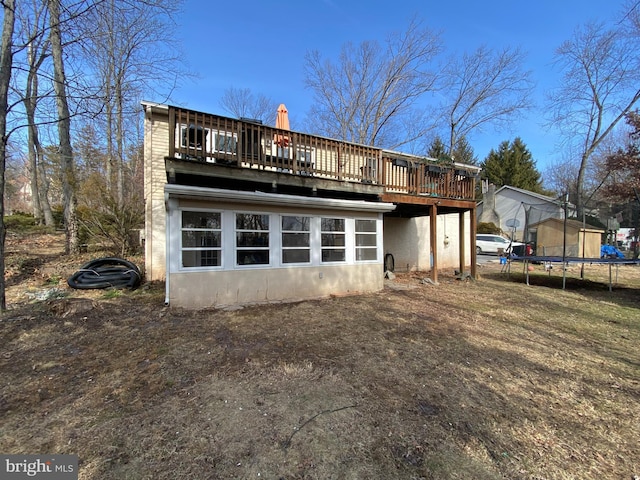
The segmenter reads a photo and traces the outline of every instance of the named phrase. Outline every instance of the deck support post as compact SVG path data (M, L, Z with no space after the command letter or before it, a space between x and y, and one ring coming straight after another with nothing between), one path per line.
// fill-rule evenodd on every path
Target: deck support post
M430 244L432 265L431 266L431 280L436 284L438 280L438 259L437 236L437 207L434 203L432 206L431 204L430 221Z
M465 217L465 211L461 211L458 213L459 225L459 230L458 234L459 244L459 271L461 275L465 272L466 261L465 254Z
M477 221L476 214L476 210L475 206L469 210L470 216L470 230L469 234L470 248L470 255L471 269L470 273L472 278L477 279L477 260L476 241Z

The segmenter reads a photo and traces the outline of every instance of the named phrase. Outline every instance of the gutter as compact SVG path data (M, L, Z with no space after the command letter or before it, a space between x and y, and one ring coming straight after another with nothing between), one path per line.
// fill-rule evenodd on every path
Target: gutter
M392 212L396 207L393 203L356 200L347 200L267 193L258 191L252 192L220 189L172 184L164 184L165 204L170 196L200 200L205 199L213 199L220 202L253 203L282 206L283 205L310 208L373 212Z

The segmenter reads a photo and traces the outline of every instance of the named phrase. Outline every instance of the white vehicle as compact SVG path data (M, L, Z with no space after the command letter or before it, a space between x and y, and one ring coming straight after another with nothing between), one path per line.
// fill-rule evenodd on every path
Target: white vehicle
M476 234L476 250L477 254L485 254L490 253L494 254L503 253L510 253L514 246L515 247L525 245L521 242L514 242L499 235L487 234Z

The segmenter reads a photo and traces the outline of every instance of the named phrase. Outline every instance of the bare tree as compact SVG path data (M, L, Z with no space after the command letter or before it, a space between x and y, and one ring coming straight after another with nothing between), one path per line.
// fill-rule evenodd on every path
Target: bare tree
M22 19L23 33L28 36L24 40L27 50L27 74L23 102L25 109L28 135L27 142L29 171L32 197L32 209L36 221L45 223L45 225L52 226L54 221L52 212L48 197L48 189L49 181L45 174L43 165L43 152L39 137L39 126L36 120L36 110L39 99L39 76L38 72L42 65L49 56L49 46L48 37L45 33L47 29L45 24L47 20L45 0L38 3L33 1L33 9L29 15L25 13Z
M4 204L5 174L8 136L7 132L8 95L11 78L12 60L13 53L12 51L15 17L15 4L14 0L2 0L4 18L0 51L0 310L6 310L5 281L5 243L6 231L4 221Z
M50 33L51 51L54 69L54 80L53 85L55 94L58 118L59 153L61 158L63 185L65 232L65 253L77 253L80 247L77 214L76 210L77 206L75 168L71 138L71 119L66 92L66 78L64 65L62 45L60 5L61 0L48 0L50 27Z
M306 86L314 92L314 103L311 108L308 121L310 130L320 134L353 142L390 148L396 148L423 136L423 131L415 132L411 138L400 134L403 119L410 115L418 99L433 89L438 75L430 70L431 62L441 50L440 35L422 27L417 21L412 21L404 33L390 35L383 46L373 41L366 41L357 46L345 44L337 61L324 60L318 51L312 51L306 54Z
M125 152L136 138L128 133L128 127L135 131L135 125L139 120L139 106L141 92L164 88L162 95L169 95L182 71L179 56L171 54L171 37L167 35L173 15L180 7L182 1L170 0L147 0L143 2L133 2L129 0L107 0L98 3L88 11L84 22L81 42L85 56L98 84L99 98L97 112L104 121L108 160L106 171L108 190L114 193L118 205L122 206L125 201Z
M272 99L261 94L253 94L250 89L230 87L226 89L219 103L221 108L228 113L238 118L246 118L257 119L266 124L273 124L275 121L278 104Z
M504 125L531 107L531 95L533 88L531 73L523 68L525 56L519 49L509 48L494 50L482 46L470 54L466 53L449 61L444 71L441 93L445 99L442 109L442 117L448 120L448 152L452 152L460 137L469 137L487 125L498 126Z
M576 184L577 174L579 167L579 162L568 159L562 159L549 164L545 169L543 173L544 185L559 196L570 192L570 196L569 200L575 203L575 198L571 194L577 191Z
M62 197L66 235L65 251L72 254L80 248L77 213L77 195L76 160L72 144L73 120L80 113L101 114L100 107L90 112L87 108L100 90L100 85L105 85L102 105L111 105L113 153L118 159L116 179L118 188L119 212L125 190L138 190L140 129L139 102L141 92L155 90L169 94L178 77L182 75L160 44L171 45L171 37L164 33L169 29L161 20L180 7L181 0L79 0L75 2L60 0L34 0L27 2L0 0L3 11L3 41L0 97L1 157L0 197L3 197L6 150L9 134L25 128L23 144L30 157L31 183L36 202L34 212L36 217L52 217L47 211L47 188L51 184L51 195ZM112 75L105 77L95 76L89 67L86 56L78 55L78 46L86 46L89 39L97 43L107 43L107 54L100 59L94 55L96 65L109 61ZM4 203L0 208L1 278L4 271ZM57 126L56 147L47 146L45 125ZM108 25L99 31L93 22L93 29L83 27L100 13L110 18L100 26ZM14 32L16 2L24 9L20 33ZM123 166L125 156L130 164L132 182L126 182ZM4 282L0 286L0 308L4 308ZM142 204L134 194L130 203L138 207ZM25 109L11 107L9 101L14 106L21 104Z
M556 62L562 68L563 76L560 86L549 94L549 101L552 123L560 129L565 145L577 151L579 160L577 174L575 198L579 217L583 214L587 197L585 190L585 180L591 158L599 146L615 127L631 110L640 98L640 70L638 63L638 42L623 28L607 28L602 24L590 23L577 29L572 38L561 45L556 51ZM627 25L637 18L637 12L630 12L625 21Z

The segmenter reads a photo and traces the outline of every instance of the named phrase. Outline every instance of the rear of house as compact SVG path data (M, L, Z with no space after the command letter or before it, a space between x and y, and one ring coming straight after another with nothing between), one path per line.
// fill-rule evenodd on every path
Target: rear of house
M475 217L473 195L476 167L456 165L442 171L429 171L427 163L375 148L265 126L255 122L239 120L145 102L145 241L147 278L166 281L166 301L174 306L196 308L303 299L382 290L386 257L392 254L401 268L430 270L437 276L438 260L463 268L473 268Z

